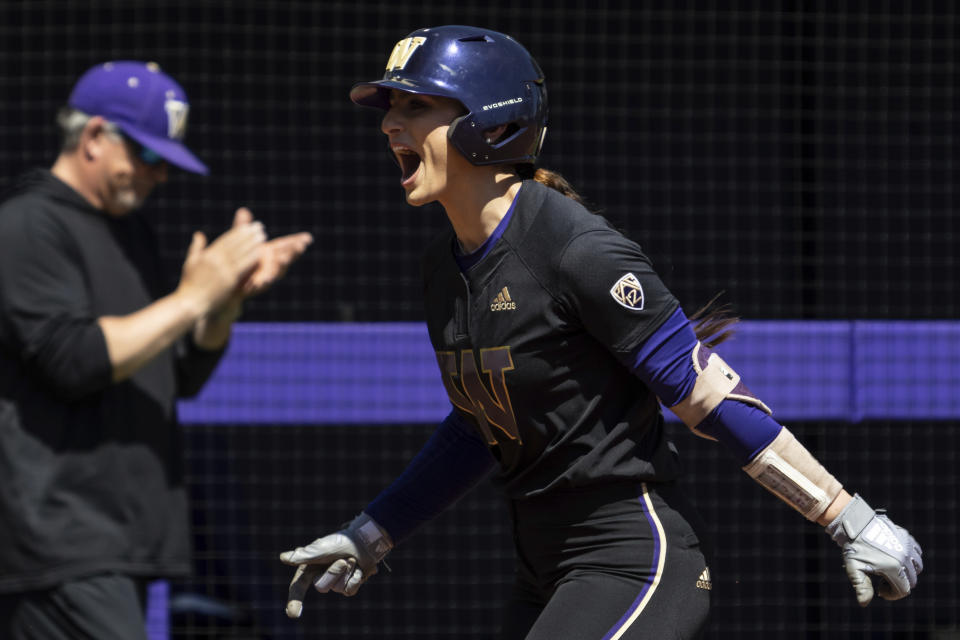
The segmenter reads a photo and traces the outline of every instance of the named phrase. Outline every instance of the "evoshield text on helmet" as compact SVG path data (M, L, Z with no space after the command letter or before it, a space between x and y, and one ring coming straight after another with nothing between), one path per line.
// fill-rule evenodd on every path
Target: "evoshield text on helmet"
M521 44L506 34L474 27L451 25L417 30L398 42L391 53L382 80L356 84L349 93L353 102L386 110L390 108L389 95L392 89L413 93L446 97L458 100L468 112L453 121L448 131L448 138L461 153L475 165L536 163L546 131L547 113L546 91L543 74L537 63ZM483 132L507 124L507 130L499 139L489 142Z

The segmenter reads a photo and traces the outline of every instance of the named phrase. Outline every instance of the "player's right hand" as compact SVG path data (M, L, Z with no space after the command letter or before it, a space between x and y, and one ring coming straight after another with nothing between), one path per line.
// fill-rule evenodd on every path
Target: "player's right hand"
M394 546L388 533L367 514L361 513L344 529L317 539L308 545L281 553L280 561L298 567L289 586L286 614L291 618L300 618L303 600L311 584L321 593L332 591L348 596L355 595L360 587L368 578L377 573L377 565Z
M266 234L261 223L252 221L246 224L234 226L208 245L205 235L199 231L194 233L182 270L178 291L196 305L202 313L218 307L234 293L246 277L256 268L262 248L266 240Z
M917 584L917 576L923 570L922 549L908 531L892 522L885 514L874 511L859 495L855 495L848 505L826 528L827 533L842 547L845 569L861 606L868 606L875 593L886 600L895 600L906 597Z

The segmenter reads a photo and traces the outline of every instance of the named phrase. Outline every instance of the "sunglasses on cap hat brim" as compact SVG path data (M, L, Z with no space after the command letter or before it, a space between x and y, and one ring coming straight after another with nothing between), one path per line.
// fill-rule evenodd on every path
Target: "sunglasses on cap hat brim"
M159 154L121 131L121 135L124 141L129 147L135 157L148 166L155 167L165 164L168 161Z

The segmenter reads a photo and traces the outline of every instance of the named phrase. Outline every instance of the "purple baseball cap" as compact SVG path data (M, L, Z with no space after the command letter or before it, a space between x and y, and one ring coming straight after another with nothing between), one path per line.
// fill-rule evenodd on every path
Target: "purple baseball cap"
M76 83L69 98L68 105L91 116L99 115L118 126L126 135L171 163L187 171L207 175L210 169L182 144L186 131L189 104L184 90L154 62L113 61L100 64L88 70Z

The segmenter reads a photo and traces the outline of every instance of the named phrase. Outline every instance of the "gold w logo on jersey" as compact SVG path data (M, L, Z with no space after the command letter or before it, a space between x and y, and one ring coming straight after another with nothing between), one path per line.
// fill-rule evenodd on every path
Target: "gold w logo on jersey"
M414 37L412 38L405 38L399 41L395 46L387 62L386 67L386 71L403 70L413 54L426 41L426 37Z
M505 377L506 372L515 369L509 346L480 349L480 369L472 349L464 349L459 353L452 351L436 351L439 366L443 375L443 382L452 404L476 417L481 431L490 445L503 444L509 441L522 444ZM484 378L489 387L484 384Z
M641 284L634 274L628 273L620 278L613 286L610 290L611 295L617 303L626 308L637 311L643 310L645 301L643 290Z

